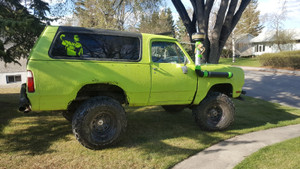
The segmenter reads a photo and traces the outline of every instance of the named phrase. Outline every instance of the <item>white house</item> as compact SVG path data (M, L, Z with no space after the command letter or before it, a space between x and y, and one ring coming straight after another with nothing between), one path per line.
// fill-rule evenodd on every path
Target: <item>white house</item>
M26 65L27 59L20 59L19 62L21 65L14 63L8 63L5 65L6 64L2 61L0 61L0 87L14 87L19 86L23 83L26 83L27 78Z
M250 41L252 45L253 54L256 55L260 55L264 53L275 53L280 52L279 48L278 48L277 44L274 43L275 35L276 32L274 31L270 31L266 30L264 31L256 37L251 40ZM291 33L293 34L292 38L294 41L294 43L287 44L283 45L281 45L281 49L284 51L289 51L300 50L300 29L292 29L288 30L285 30L289 33Z
M237 36L235 39L235 55L242 57L245 57L253 55L252 44L250 42L254 37L253 35L249 34L244 34Z

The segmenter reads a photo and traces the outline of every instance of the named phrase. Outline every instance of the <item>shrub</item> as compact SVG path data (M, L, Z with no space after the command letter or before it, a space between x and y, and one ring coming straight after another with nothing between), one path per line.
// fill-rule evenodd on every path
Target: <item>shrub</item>
M289 67L295 69L300 69L300 50L296 51L287 51L276 53L267 53L262 55L258 57L259 61L260 62L262 66L269 66L278 68L281 67Z
M232 50L228 49L223 49L221 53L221 57L228 58L229 58L233 55Z

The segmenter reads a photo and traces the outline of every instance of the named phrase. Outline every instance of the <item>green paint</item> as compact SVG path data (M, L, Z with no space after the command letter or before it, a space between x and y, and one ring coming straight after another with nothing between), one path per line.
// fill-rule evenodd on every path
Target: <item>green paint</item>
M204 76L202 77L208 77L208 71L204 71Z
M233 98L238 97L240 94L235 91L241 91L244 83L244 74L242 69L225 65L215 64L196 66L192 60L180 44L173 38L160 35L142 34L142 59L138 62L99 61L97 60L80 60L72 58L68 59L54 59L49 56L48 52L57 33L58 27L47 26L32 51L26 68L34 73L36 92L27 94L32 106L32 111L61 110L66 110L68 105L76 96L78 92L84 85L97 83L112 84L117 86L124 90L130 106L164 105L187 104L197 105L205 98L211 87L217 84L231 84L233 89ZM151 43L154 41L175 42L183 52L187 58L188 74L183 74L181 67L185 64L161 63L152 63L151 58ZM199 78L193 70L195 69L204 70L207 77L209 71L231 72L235 75L231 78ZM76 42L64 42L64 44L79 43L79 39L75 38ZM74 56L76 51L70 49L70 56ZM80 51L81 45L77 45L79 55ZM157 67L157 71L152 70Z
M228 78L232 78L233 74L232 72L228 72Z
M79 43L80 39L78 35L74 35L74 42L68 41L63 39L65 36L65 34L61 34L60 36L61 42L62 40L62 45L64 45L67 51L67 55L70 56L81 56L83 53L83 49L81 43Z
M196 65L195 68L197 70L201 70L201 66L200 65Z

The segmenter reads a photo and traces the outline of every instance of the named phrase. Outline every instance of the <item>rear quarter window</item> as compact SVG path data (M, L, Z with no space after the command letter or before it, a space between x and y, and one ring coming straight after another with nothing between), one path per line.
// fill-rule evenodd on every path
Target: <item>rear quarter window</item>
M96 34L80 33L59 33L56 37L55 41L53 42L52 47L50 53L51 57L55 58L72 59L81 59L104 60L112 60L135 61L140 61L140 39L137 37L132 37L109 35Z

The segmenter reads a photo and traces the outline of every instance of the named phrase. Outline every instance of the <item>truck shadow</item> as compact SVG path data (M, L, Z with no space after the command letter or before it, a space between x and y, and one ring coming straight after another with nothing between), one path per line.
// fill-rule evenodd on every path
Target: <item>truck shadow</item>
M232 131L245 130L247 129L251 131L252 129L261 127L265 126L269 128L274 127L280 126L280 124L284 124L285 121L292 121L297 119L300 118L299 109L291 107L284 107L279 104L276 104L272 103L259 99L255 99L250 97L246 97L245 101L242 101L236 100L236 113L234 125L232 127Z
M281 107L264 101L247 97L246 101L235 101L237 108L235 122L228 130L219 132L207 132L200 129L195 123L193 119L191 110L186 109L182 112L174 114L165 112L160 106L156 106L133 108L126 108L128 122L128 126L126 134L116 146L109 148L115 151L119 148L139 148L149 159L153 155L158 154L166 156L171 156L177 154L187 156L194 154L207 147L222 141L225 137L229 138L235 135L256 130L256 128L263 127L267 125L269 128L279 126L286 121L290 121L294 120L299 123L300 113L296 114L292 114ZM0 115L1 128L1 138L3 138L3 145L1 145L2 152L6 153L13 152L19 152L30 155L35 155L49 153L55 151L59 151L55 147L51 147L54 143L61 144L73 144L72 147L81 148L85 151L85 148L79 144L75 144L76 142L71 130L71 124L63 118L59 112L39 112L41 113L32 112L28 114L17 112L17 103L18 95L4 96L0 94L0 104L3 110ZM188 141L190 145L181 144L181 141ZM68 151L75 151L71 149Z
M145 154L154 154L159 153L167 156L178 154L183 155L190 154L188 155L194 154L207 147L222 141L225 137L229 138L233 136L258 130L259 129L264 129L282 126L285 125L285 121L294 121L295 124L300 122L300 115L299 110L291 108L290 110L284 109L281 106L261 100L248 97L243 101L235 100L236 108L235 122L228 130L217 132L209 132L201 130L195 123L192 117L192 111L186 108L183 112L176 114L172 114L165 112L162 108L157 106L145 108L131 109L131 108L127 110L128 114L128 128L126 137L118 146L133 147L139 145L145 152ZM195 143L196 146L182 145L180 140L186 140L183 142ZM297 114L290 114L293 110L297 111Z
M1 110L0 115L0 136L4 136L2 135L4 127L7 126L10 121L11 120L15 118L20 117L23 115L21 114L14 113L17 112L18 105L17 101L19 97L19 94L1 94L0 92L0 106Z
M31 112L27 114L22 113L18 111L18 102L19 94L0 94L0 105L2 109L0 116L0 135L4 140L3 148L1 145L1 149L5 152L23 152L29 155L41 154L49 152L49 147L56 141L61 139L68 140L67 135L72 133L70 123L63 118L59 112Z

